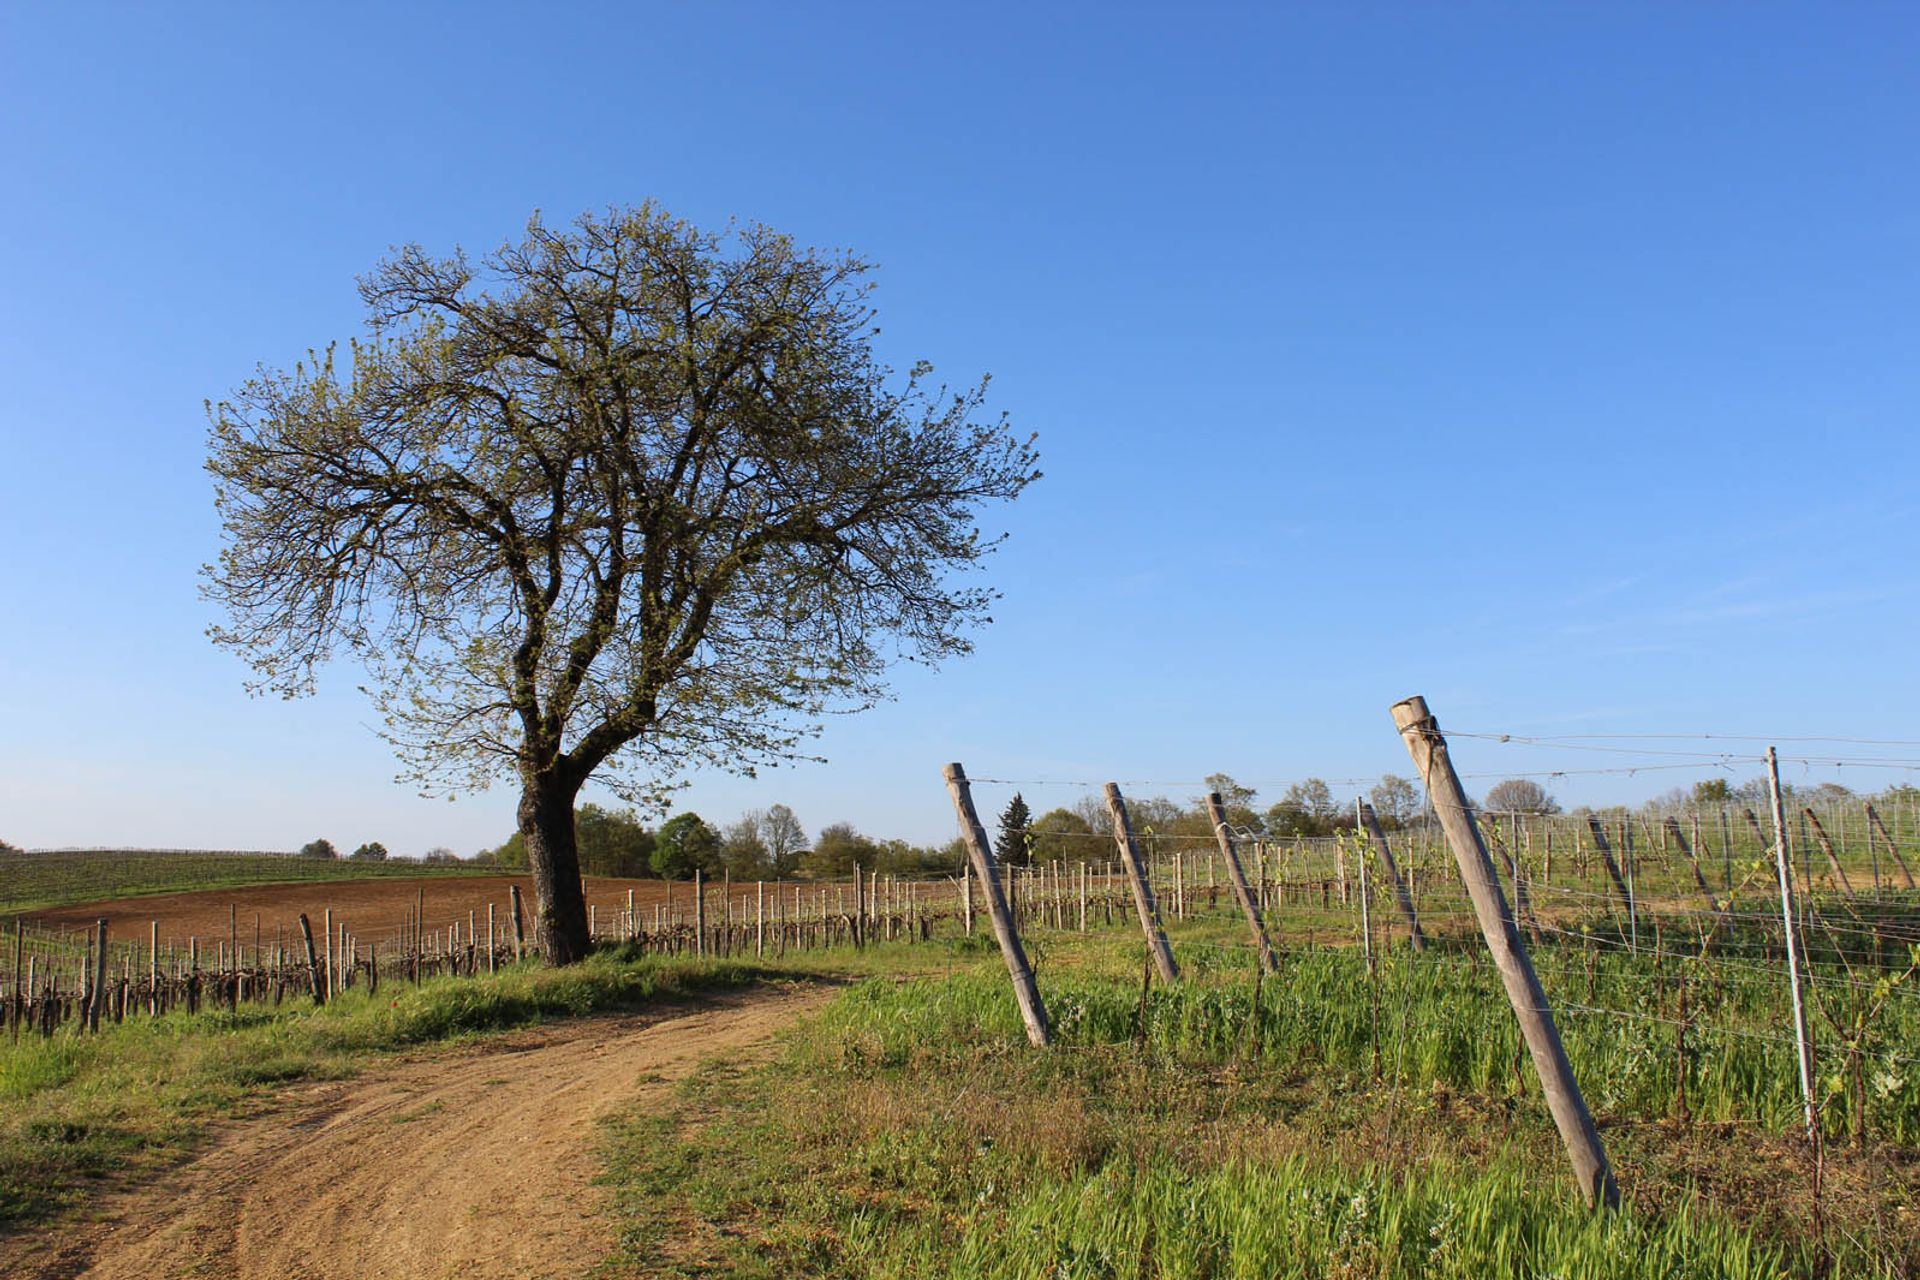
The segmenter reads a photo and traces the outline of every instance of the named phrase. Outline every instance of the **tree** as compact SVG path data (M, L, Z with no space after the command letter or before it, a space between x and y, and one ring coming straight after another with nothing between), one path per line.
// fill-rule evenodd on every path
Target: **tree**
M1031 813L1021 794L1017 791L999 817L998 831L994 843L995 856L1001 865L1022 866L1030 864L1033 856L1028 846L1028 831L1031 821Z
M721 839L696 813L689 812L677 815L663 824L655 838L650 863L657 873L669 879L688 879L698 870L709 873L720 869Z
M1267 813L1267 828L1275 834L1312 836L1326 834L1334 827L1335 807L1330 788L1323 780L1311 777L1301 782L1290 785L1279 801Z
M796 872L807 846L806 834L793 811L783 804L777 803L756 815L761 839L767 849L770 871L775 878L784 879Z
M383 862L388 859L388 852L383 843L376 841L369 841L356 848L350 856L350 860L359 861L372 861Z
M1499 782L1489 789L1480 807L1490 813L1552 814L1560 812L1560 807L1553 797L1535 780L1523 778L1514 778Z
M1396 829L1403 828L1412 823L1420 813L1421 801L1419 788L1412 780L1398 775L1385 774L1375 786L1370 789L1369 796L1373 808L1384 826Z
M582 873L611 877L636 877L650 874L656 836L643 825L632 810L615 811L590 803L579 807L574 816L576 839Z
M762 837L758 814L748 813L725 829L722 840L721 856L726 872L737 880L764 878L771 861L767 845Z
M1093 830L1082 816L1066 808L1058 808L1043 815L1031 823L1032 853L1035 860L1045 862L1090 860L1105 847L1110 847L1110 840L1105 846L1094 837Z
M802 869L812 878L825 879L849 874L856 865L871 871L878 859L880 847L875 841L859 833L850 823L833 823L823 828L802 861Z
M875 358L863 260L804 249L761 225L711 235L644 204L550 229L535 216L523 237L476 261L403 247L360 282L370 332L339 369L334 347L289 370L266 370L211 407L209 462L224 533L206 591L228 614L212 638L253 664L253 688L294 696L313 690L319 667L342 650L364 663L391 742L416 780L456 790L511 776L537 896L537 940L549 965L580 960L589 944L572 810L590 776L630 799L657 800L682 771L703 763L740 772L794 757L829 707L872 705L896 656L931 662L964 653L994 594L958 580L998 543L977 527L984 505L1014 498L1039 475L1032 445L983 412L985 382L954 392L931 386L925 364L898 380Z
M424 863L431 865L449 865L459 862L459 858L450 847L442 846L435 846L427 851L424 856Z
M524 835L516 830L502 845L492 851L493 860L502 870L517 871L525 871L529 865Z
M299 856L304 858L321 859L336 859L338 855L337 848L328 840L321 838L309 842L301 847L299 851Z
M1730 802L1732 795L1732 786L1725 777L1716 777L1696 783L1692 788L1690 797L1693 804L1710 807L1724 805Z

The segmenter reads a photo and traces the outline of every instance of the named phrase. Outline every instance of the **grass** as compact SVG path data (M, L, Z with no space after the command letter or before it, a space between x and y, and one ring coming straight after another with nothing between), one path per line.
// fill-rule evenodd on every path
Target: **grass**
M177 853L134 851L88 851L84 852L0 853L0 916L17 915L75 903L244 886L373 878L486 873L492 869L417 863L314 859L286 855L231 853Z
M1381 976L1383 1035L1375 1042L1369 981L1349 950L1292 954L1255 1006L1244 954L1210 946L1189 927L1179 988L1149 990L1142 1017L1139 943L1116 937L1039 941L1041 986L1059 1032L1053 1051L1028 1050L996 957L976 943L951 945L948 976L863 981L789 1038L778 1061L761 1069L719 1064L686 1086L672 1112L629 1116L608 1130L606 1158L626 1246L606 1271L621 1276L1089 1277L1316 1277L1912 1275L1920 1266L1920 1173L1907 1134L1911 1100L1883 1114L1867 1151L1830 1153L1826 1238L1810 1230L1811 1159L1792 1131L1792 1048L1752 1039L1762 1055L1720 1072L1710 1039L1688 1066L1696 1120L1672 1120L1674 1054L1635 1039L1631 1019L1582 1021L1567 1032L1577 1071L1588 1081L1629 1207L1598 1218L1579 1208L1561 1151L1487 968L1461 956L1390 962ZM1766 1026L1781 999L1736 980L1700 996L1703 1025ZM1594 999L1651 1007L1651 976L1595 948ZM1584 948L1572 946L1551 965L1562 988L1588 982Z

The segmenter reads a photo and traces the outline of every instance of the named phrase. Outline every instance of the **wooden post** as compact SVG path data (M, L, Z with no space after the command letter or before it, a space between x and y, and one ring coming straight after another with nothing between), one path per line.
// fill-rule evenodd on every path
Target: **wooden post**
M961 869L960 894L965 935L972 936L975 930L971 867L969 862L963 862Z
M1587 819L1592 837L1613 883L1630 915L1632 911L1632 896L1614 858L1609 840L1598 817L1590 814Z
M521 890L517 883L512 883L509 887L516 961L524 959L525 949L525 928Z
M1423 698L1417 696L1395 704L1391 711L1455 857L1484 935L1532 1057L1550 1111L1572 1163L1576 1180L1589 1207L1618 1208L1619 1194L1609 1163L1557 1032L1551 1010L1518 931L1440 731Z
M1711 890L1697 859L1696 847L1682 831L1675 816L1668 816L1665 821L1666 833L1680 849L1690 868L1697 887L1711 912L1724 919L1721 905Z
M1031 968L1010 915L1001 885L991 845L976 813L962 765L953 762L945 767L944 776L959 819L972 867L980 879L991 921L1012 981L1015 996L1031 1045L1045 1048L1051 1041L1046 1012Z
M1820 819L1811 808L1803 808L1803 814L1809 823L1835 876L1838 880L1845 896L1849 899L1855 898L1854 891Z
M1912 891L1916 886L1915 879L1898 850L1881 819L1870 803L1866 807L1866 813L1870 826L1870 839L1872 831L1877 831L1902 874L1907 889Z
M334 979L335 967L333 947L335 943L332 910L330 906L325 909L323 922L325 931L324 962L322 973L324 987L327 994L326 998L330 1001L335 990Z
M1366 859L1362 850L1357 859L1357 868L1361 934L1364 963L1369 976L1374 976L1376 972L1371 933L1369 902L1370 893ZM1377 1021L1375 1027L1375 1051L1377 1059ZM1375 1070L1377 1075L1378 1067L1376 1062Z
M1261 968L1268 973L1277 973L1278 967L1259 908L1250 889L1228 826L1222 798L1217 792L1210 792L1206 798L1206 805L1228 873L1231 885L1245 915ZM1082 899L1082 927L1084 931L1084 893Z
M1408 925L1413 948L1417 951L1425 951L1427 944L1411 896L1394 859L1386 836L1371 805L1357 798L1356 805L1360 824L1367 831L1382 865L1389 877L1400 911Z
M1819 1138L1818 1119L1815 1104L1814 1062L1800 974L1797 932L1793 907L1791 855L1786 834L1786 819L1779 785L1776 750L1770 746L1766 756L1773 824L1775 831L1774 852L1781 902L1795 1030L1800 1083L1803 1094L1804 1117L1809 1139L1817 1144Z
M1179 980L1179 971L1161 925L1156 901L1138 852L1124 800L1116 784L1108 783L1104 788L1114 835L1127 874L1149 952L1163 982L1173 983Z
M756 957L764 956L765 946L766 904L765 881L757 881L756 922Z
M101 1009L105 1001L107 960L108 922L104 917L96 920L95 947L96 958L92 968L92 983L88 996L87 1030L98 1033Z
M703 870L695 867L693 884L695 900L695 955L702 956L706 955L706 899Z
M312 928L309 920L305 913L300 913L298 920L305 946L310 990L316 1005L325 1005L326 997L321 978L321 971Z
M231 984L228 993L229 1009L237 1012L239 988L239 971L237 933L237 903L230 902L228 957L228 976Z
M490 974L498 972L498 956L496 938L495 904L490 900L487 905L487 966Z

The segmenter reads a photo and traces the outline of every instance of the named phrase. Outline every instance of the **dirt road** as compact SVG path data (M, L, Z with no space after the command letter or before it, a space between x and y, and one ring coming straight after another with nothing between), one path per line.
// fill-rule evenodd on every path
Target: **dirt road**
M105 1198L98 1220L0 1243L0 1275L35 1280L163 1280L187 1276L242 1280L440 1280L444 1277L578 1277L593 1269L613 1248L613 1233L594 1186L596 1121L614 1110L663 1094L707 1057L763 1051L775 1030L829 998L824 990L750 993L711 1001L695 1009L576 1021L504 1036L474 1047L419 1055L376 1067L357 1080L296 1089L270 1114L219 1130L206 1153L157 1185Z

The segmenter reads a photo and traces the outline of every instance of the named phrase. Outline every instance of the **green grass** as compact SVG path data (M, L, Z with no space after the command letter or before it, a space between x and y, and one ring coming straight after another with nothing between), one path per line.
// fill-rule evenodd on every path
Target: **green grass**
M1292 954L1255 1009L1245 953L1204 945L1205 931L1188 926L1179 988L1149 990L1142 1036L1138 942L1111 937L1038 942L1041 986L1059 1032L1054 1050L1028 1050L996 957L976 943L952 945L949 975L861 982L790 1038L777 1062L761 1069L714 1063L666 1114L631 1115L608 1131L608 1181L620 1203L626 1245L609 1274L881 1277L1624 1276L1902 1275L1919 1266L1910 1098L1882 1114L1868 1153L1830 1157L1827 1242L1809 1230L1811 1161L1790 1134L1797 1111L1790 1047L1753 1039L1759 1056L1719 1070L1712 1040L1689 1065L1693 1124L1670 1122L1674 1061L1666 1046L1637 1039L1630 1019L1569 1023L1569 1048L1594 1100L1628 1203L1623 1214L1595 1217L1580 1207L1559 1146L1486 965L1447 955L1385 966L1378 1073L1370 987L1359 957L1347 950ZM1699 994L1702 1021L1777 1029L1778 997L1736 979ZM1657 1009L1650 973L1595 950L1594 1003ZM1584 947L1542 957L1555 983L1587 985Z
M254 885L376 878L490 873L490 869L435 864L316 859L266 854L90 851L42 853L0 852L0 917L82 902Z

